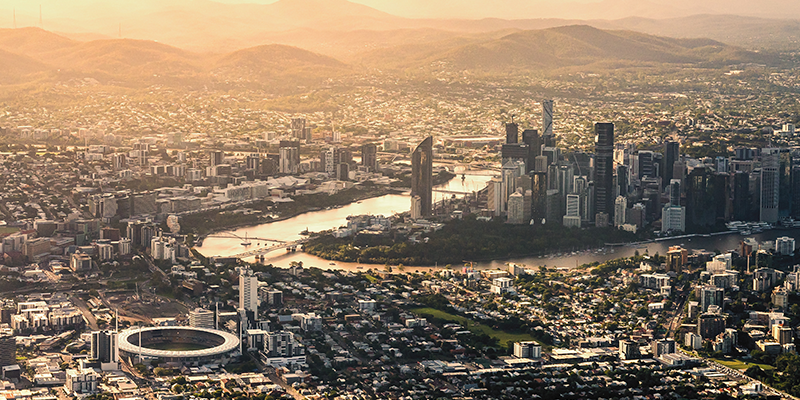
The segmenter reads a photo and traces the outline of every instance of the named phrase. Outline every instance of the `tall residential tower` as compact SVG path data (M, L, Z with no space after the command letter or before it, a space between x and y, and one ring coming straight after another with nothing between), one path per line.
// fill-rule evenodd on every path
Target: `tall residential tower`
M419 196L421 202L420 207L420 214L423 218L432 215L432 162L433 156L432 141L432 137L428 137L416 147L412 155L411 197Z

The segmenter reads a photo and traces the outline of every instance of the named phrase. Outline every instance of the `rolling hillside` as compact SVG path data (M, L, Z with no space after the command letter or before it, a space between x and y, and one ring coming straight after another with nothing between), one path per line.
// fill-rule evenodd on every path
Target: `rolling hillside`
M228 79L258 83L270 82L279 78L309 79L314 80L319 78L340 75L348 70L348 66L335 59L294 47L282 45L265 45L241 50L219 57L215 63L215 68L211 71L214 75L224 77Z
M550 70L565 67L585 66L601 62L611 62L634 65L649 64L685 64L706 65L772 61L768 56L744 50L708 39L673 39L626 31L605 31L585 25L575 25L547 29L515 32L497 39L446 48L448 43L441 42L437 53L432 53L429 46L405 46L362 55L364 64L375 66L386 60L388 54L402 54L404 61L399 67L420 66L435 62L444 62L457 69L477 69L487 71L520 70L525 68Z
M194 86L201 84L230 81L275 84L279 79L298 85L337 75L349 71L347 65L333 58L294 47L279 45L264 45L223 54L207 54L195 53L152 41L124 39L113 39L79 42L36 28L28 28L16 30L0 30L0 83L18 83L33 74L49 71L94 78L101 82L137 86L159 83Z
M12 84L21 83L34 77L34 75L48 70L47 66L29 57L5 51L0 49L0 79L0 85L5 84Z
M0 49L19 54L34 56L65 49L73 47L81 43L42 29L29 27L31 28L9 29L0 29Z
M371 31L353 31L348 35L369 50L350 59L353 63L347 64L331 57L296 47L277 44L262 45L219 54L197 53L153 41L125 39L111 39L80 42L38 29L0 30L0 81L7 83L21 82L26 77L41 79L41 72L53 71L94 78L103 83L132 86L156 84L195 87L216 83L286 88L314 84L327 79L364 71L360 67L399 70L424 67L433 63L455 69L502 73L527 70L548 71L564 68L589 70L601 66L652 66L665 64L716 67L742 63L776 64L779 60L770 54L751 52L708 39L674 39L627 31L607 31L584 25L572 25L539 30L512 30L456 35L434 30L410 30L398 40L401 45L380 48L380 41L389 40L390 30L370 43ZM316 32L320 47L342 39L332 38L325 42L323 32Z

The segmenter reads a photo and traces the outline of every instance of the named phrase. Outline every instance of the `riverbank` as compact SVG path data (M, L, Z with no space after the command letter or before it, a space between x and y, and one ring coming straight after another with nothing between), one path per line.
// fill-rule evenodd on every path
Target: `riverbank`
M280 202L276 203L269 200L262 201L260 207L257 205L251 208L264 212L268 206L274 206L279 216L275 218L268 216L266 218L258 217L254 219L252 215L241 215L233 219L226 218L220 221L218 217L231 210L218 210L195 214L181 219L181 232L185 234L191 233L197 236L199 241L210 235L221 232L240 228L273 223L290 219L306 213L318 211L331 207L337 207L364 200L391 194L399 194L403 191L394 188L383 186L375 186L366 191L357 187L341 191L333 195L321 194L298 196L291 202ZM315 197L313 200L308 197Z
M186 234L191 233L198 237L205 237L215 233L287 220L310 212L321 211L334 207L341 207L372 198L388 195L405 193L409 188L391 186L378 186L370 182L366 182L333 194L319 193L294 197L291 202L274 202L268 199L252 203L247 207L260 213L259 215L239 213L235 210L215 210L186 216L181 218L181 233ZM435 185L441 185L449 182L457 175L444 170L433 177ZM276 219L266 214L268 213L280 215ZM274 209L269 211L270 206Z
M429 235L420 243L410 243L406 237L395 234L393 238L368 235L360 235L350 238L335 238L329 235L316 236L304 246L304 251L309 254L330 261L355 262L359 264L425 266L453 264L458 265L466 261L500 260L534 256L547 256L560 252L582 252L603 247L608 239L630 242L637 240L637 236L632 233L610 228L573 229L557 224L541 226L511 225L498 221L481 221L469 218L447 222L444 228Z

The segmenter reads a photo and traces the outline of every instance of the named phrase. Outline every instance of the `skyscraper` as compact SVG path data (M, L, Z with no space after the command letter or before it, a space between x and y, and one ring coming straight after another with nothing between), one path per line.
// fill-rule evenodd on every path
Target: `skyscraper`
M665 233L670 232L685 232L685 216L686 210L683 206L667 204L662 209L661 220L662 218L662 227L661 231Z
M361 165L367 168L369 172L376 172L378 168L377 167L377 146L373 143L362 145L361 152Z
M519 142L519 128L518 124L513 122L505 124L506 138L506 144L514 144Z
M532 166L534 161L529 159L530 155L530 151L528 145L524 143L516 143L514 144L503 144L501 149L502 163L503 165L510 161L518 161L524 163L526 166L526 170Z
M304 118L293 118L291 121L291 128L292 138L299 140L306 139L305 135L306 119Z
M118 353L117 332L115 331L97 331L92 332L91 341L91 358L99 361L102 363L118 363L119 361Z
M616 171L617 169L617 177L618 195L622 196L626 196L629 192L630 182L629 167L625 165L618 165Z
M739 171L733 174L733 220L740 221L748 221L752 219L750 211L751 205L751 199L749 186L750 174L743 171Z
M729 175L713 173L702 166L694 168L685 181L686 225L686 233L707 232L719 222L725 221L729 212Z
M508 214L507 223L512 224L522 224L526 222L524 218L525 214L524 207L524 198L523 194L517 191L509 196L508 201Z
M640 150L637 154L638 176L639 179L646 177L650 177L651 178L655 177L654 172L655 172L653 160L653 151Z
M531 216L535 224L540 224L542 220L546 218L547 204L546 206L547 196L547 180L546 173L540 172L530 172L532 190L531 207Z
M711 286L703 286L701 289L701 305L703 312L706 312L710 306L715 305L722 309L724 306L723 298L724 300L724 289Z
M210 166L214 167L214 166L222 164L223 154L223 153L224 152L215 150L209 152L210 164Z
M432 141L432 137L428 137L417 146L412 155L411 196L419 196L421 201L421 215L423 218L431 215L432 211L432 162L433 156Z
M566 214L562 218L562 224L567 227L581 227L580 206L580 196L577 194L570 194L566 196Z
M3 333L4 334L0 334L0 367L8 366L16 364L16 338L11 335Z
M300 161L300 146L298 141L280 141L279 155L280 159L279 164L279 172L283 174L292 174L297 173Z
M518 162L508 161L502 167L502 173L501 177L502 181L502 211L508 211L508 204L509 198L517 189L516 185L517 179L520 175L520 168Z
M528 147L529 152L528 161L528 171L525 173L529 173L535 169L535 158L541 155L541 139L539 135L537 130L533 129L525 129L522 134L522 140Z
M626 223L627 199L623 196L618 196L615 201L614 222L614 226L619 228Z
M547 140L552 140L553 132L553 100L546 99L542 101L542 136Z
M800 165L794 165L791 169L791 185L792 189L791 204L791 215L795 220L800 219Z
M595 153L595 171L594 188L595 192L594 205L594 213L605 213L612 221L614 209L613 166L614 123L595 123L596 140Z
M239 309L243 310L250 311L257 315L259 301L258 290L258 281L257 277L253 275L251 270L247 269L240 272L239 281Z
M779 161L780 154L779 149L775 148L762 148L761 177L760 218L760 221L765 222L774 223L778 221L779 213L779 191L780 187L779 170Z
M678 160L680 156L679 151L679 143L672 141L667 141L664 145L664 151L662 176L663 178L661 183L665 185L670 183L673 178L674 167L674 163Z
M680 206L681 192L681 181L677 179L673 179L669 181L669 200L670 198L669 204L672 206Z
M210 329L215 329L215 315L214 311L206 310L201 308L197 308L189 312L189 326Z

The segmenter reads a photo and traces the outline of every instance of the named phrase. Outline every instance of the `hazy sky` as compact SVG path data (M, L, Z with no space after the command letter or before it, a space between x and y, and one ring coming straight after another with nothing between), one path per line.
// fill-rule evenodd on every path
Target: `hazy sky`
M398 16L416 18L446 18L477 19L494 17L508 19L553 18L580 19L617 19L632 16L661 19L699 14L730 14L776 18L800 18L800 0L575 0L350 0ZM11 26L12 9L16 7L18 19L23 25L38 22L39 7L41 3L45 20L57 18L87 21L93 19L117 19L135 14L144 15L153 12L160 12L177 4L188 10L204 10L203 5L210 2L236 4L248 3L265 4L275 3L277 0L0 0L0 26ZM337 4L346 0L280 0L284 2L301 2L317 1Z

